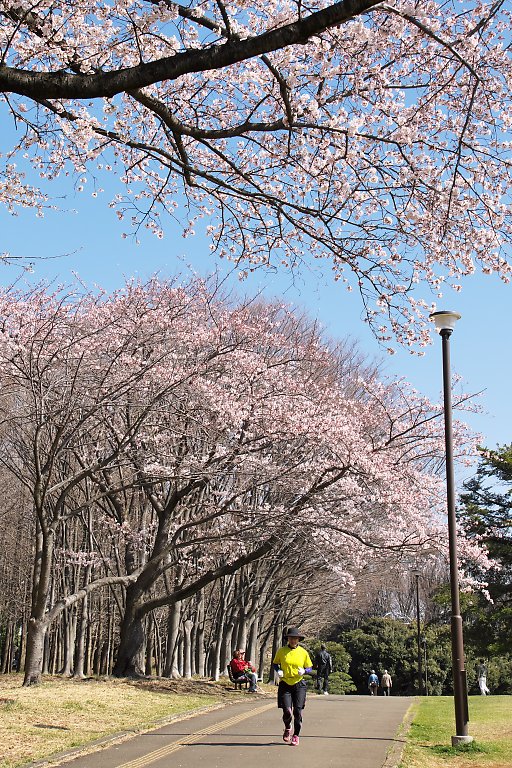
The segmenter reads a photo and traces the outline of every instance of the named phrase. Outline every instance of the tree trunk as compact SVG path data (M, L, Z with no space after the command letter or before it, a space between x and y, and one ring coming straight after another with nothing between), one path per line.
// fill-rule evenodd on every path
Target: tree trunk
M282 627L280 618L280 614L276 614L274 622L273 630L272 651L271 657L273 661L278 649L283 644L281 643ZM269 675L269 682L272 681L274 676L272 667L271 665Z
M5 636L2 650L1 673L4 674L11 672L12 667L13 645L13 622L8 620L5 630Z
M74 663L74 676L81 679L85 677L87 639L90 634L90 628L88 619L89 607L89 599L87 593L81 602L81 609L77 608L77 633ZM92 571L92 564L88 564L85 570L84 581L84 586L87 586L90 582ZM89 508L88 517L88 546L90 550L92 549L91 536L90 532L92 527L91 511Z
M115 618L114 620L115 610L112 605L109 613L108 632L106 651L106 660L105 665L106 669L105 674L111 676L114 662L114 628Z
M184 668L183 672L183 676L189 680L192 676L192 653L191 638L193 623L191 619L187 619L184 623L183 640L184 650L183 657L183 664Z
M257 661L257 645L259 633L260 617L258 613L251 623L250 627L249 636L246 652L246 656L256 667Z
M155 672L157 677L162 677L163 659L162 639L161 634L159 622L155 618L153 623L154 629L154 633L155 641L154 639L155 653Z
M23 685L28 686L41 683L43 665L43 659L45 648L45 641L47 633L47 626L44 621L31 618L28 627L27 648L24 680Z
M191 676L197 675L196 656L196 649L197 629L197 625L195 617L194 620L191 620L190 645L190 668Z
M153 670L154 641L153 624L153 615L149 614L147 621L146 631L147 635L146 645L145 660L145 675L151 678Z
M61 673L64 676L72 677L73 671L73 662L77 625L77 617L74 607L69 611L63 611L63 641L64 645L63 650L63 663Z
M128 606L128 595L125 614L120 627L120 643L116 661L113 668L113 675L117 677L133 677L144 676L144 672L142 654L145 639L144 632L144 620L138 616L134 610Z
M108 667L108 640L102 643L100 655L100 675L108 675L109 670Z
M198 597L198 601L196 617L195 650L195 661L196 673L202 677L206 674L205 634L204 627L205 615L205 609L204 590L202 590Z
M228 664L232 657L232 647L231 649L233 630L234 628L231 622L225 625L223 634L220 661L220 666L223 673L226 669Z
M167 628L167 638L166 655L164 671L164 676L176 679L180 677L178 662L178 639L182 605L180 601L170 606L169 610Z
M79 620L75 653L74 668L74 677L81 678L85 678L85 671L84 673L85 663L86 633L87 629L88 599L86 595L82 603Z
M34 560L32 583L32 609L28 627L24 686L40 683L43 670L44 660L48 658L47 638L47 624L44 619L50 588L50 581L53 562L54 544L54 536L53 531L43 531L38 527Z
M52 675L56 675L57 669L61 666L59 662L60 650L62 646L61 636L62 638L62 628L61 622L51 631L51 627L48 627L47 638L48 636L50 652L49 656L50 660L48 672Z
M19 630L19 644L17 652L17 662L16 671L24 670L25 666L26 644L26 626L25 619L22 619Z
M184 676L184 641L183 632L179 635L178 642L177 656L178 660L178 668L180 676Z
M92 651L92 665L93 673L97 675L100 674L101 647L103 630L103 618L104 614L103 609L103 598L100 594L98 617L95 634Z
M248 628L247 623L247 616L243 605L241 605L238 611L237 622L236 647L245 651L247 644L247 632Z
M214 681L218 681L221 673L221 666L220 661L222 644L220 638L217 638L214 643L212 651L212 656L211 675ZM222 670L222 673L225 674L225 670Z

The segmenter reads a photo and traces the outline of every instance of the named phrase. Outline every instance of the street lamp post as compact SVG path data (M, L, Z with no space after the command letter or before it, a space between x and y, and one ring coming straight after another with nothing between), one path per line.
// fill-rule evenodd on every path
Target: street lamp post
M450 338L456 322L462 315L451 311L436 311L429 316L435 322L436 328L442 339L443 379L446 473L448 526L451 605L451 628L452 666L456 729L456 735L451 738L452 746L473 741L472 737L468 735L468 725L469 719L467 685L464 656L462 624L460 609L457 552L457 538L455 504L455 493L452 427L451 379L450 364Z
M419 571L414 571L413 574L415 577L416 607L417 642L417 662L418 684L418 692L421 697L423 694L423 682L422 659L421 634L420 615L419 592L419 579L420 575Z

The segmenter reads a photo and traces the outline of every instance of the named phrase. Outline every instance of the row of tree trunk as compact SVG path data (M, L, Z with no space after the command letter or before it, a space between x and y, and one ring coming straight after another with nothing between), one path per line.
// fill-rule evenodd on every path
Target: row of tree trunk
M136 674L164 676L172 678L204 676L215 680L226 673L226 668L236 648L243 648L263 679L270 672L270 661L282 641L283 630L289 623L307 619L312 612L322 612L318 596L321 592L320 579L311 578L309 612L299 608L305 589L293 589L293 581L276 562L271 560L252 564L237 573L221 579L192 597L148 614L141 623L142 640ZM57 620L44 632L42 674L59 674L77 677L118 674L118 655L123 624L123 596L105 590L94 593L61 612ZM28 604L16 618L0 620L0 656L2 673L24 671L30 610Z
M242 646L261 669L290 616L296 625L313 613L325 615L325 599L315 606L304 584L317 588L328 570L341 586L363 575L369 563L376 571L394 559L401 562L439 537L436 519L431 531L431 484L422 480L426 471L425 444L431 466L444 447L435 417L436 409L402 388L379 383L373 365L367 365L350 345L325 345L316 326L281 305L249 301L237 306L219 298L215 287L193 279L187 287L151 282L146 286L129 285L114 297L49 295L42 291L4 299L5 327L0 337L0 633L5 668L24 668L24 685L39 683L42 673L139 675L154 671L166 675L221 674L234 647ZM408 522L397 539L396 519ZM300 594L293 576L300 573Z

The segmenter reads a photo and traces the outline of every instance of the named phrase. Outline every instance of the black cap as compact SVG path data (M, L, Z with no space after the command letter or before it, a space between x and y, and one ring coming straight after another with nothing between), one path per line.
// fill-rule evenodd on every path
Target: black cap
M305 636L301 634L297 628L295 627L290 627L285 633L287 638L292 637L296 637L300 640L303 640Z

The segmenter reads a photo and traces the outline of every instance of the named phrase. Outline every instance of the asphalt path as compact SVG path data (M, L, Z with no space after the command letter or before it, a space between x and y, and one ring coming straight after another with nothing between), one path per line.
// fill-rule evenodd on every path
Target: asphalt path
M395 768L403 741L398 732L412 701L405 697L335 696L308 696L299 746L293 747L282 741L283 723L274 697L244 695L240 702L180 720L175 720L160 728L105 747L98 751L58 763L69 768L197 768L201 765L210 768L278 768L281 764L304 768Z

